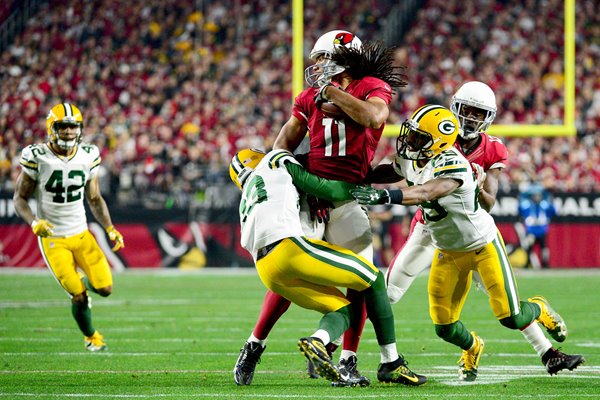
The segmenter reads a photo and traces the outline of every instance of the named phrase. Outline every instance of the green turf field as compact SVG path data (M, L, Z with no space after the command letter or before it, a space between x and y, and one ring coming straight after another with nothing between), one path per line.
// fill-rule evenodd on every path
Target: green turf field
M485 295L472 289L462 320L486 340L486 349L481 361L478 380L473 384L459 383L457 377L458 349L436 337L427 311L426 277L420 277L404 299L394 306L399 349L416 372L427 374L430 380L425 386L416 388L375 383L368 388L332 388L326 380L310 380L305 374L305 360L296 347L297 339L312 333L318 324L319 314L293 306L274 329L251 386L237 387L233 381L232 370L240 348L252 330L265 290L254 272L228 273L219 272L175 273L128 272L116 275L114 293L108 300L93 295L94 324L105 336L110 350L100 354L90 354L83 348L83 339L71 317L68 299L47 271L26 274L0 270L0 398L13 399L187 399L191 398L228 399L405 399L409 398L428 399L562 399L599 398L600 391L600 271L534 271L517 275L521 297L542 293L566 319L570 336L562 346L565 352L584 354L588 362L573 372L562 372L552 377L547 375L538 358L519 332L510 331L497 323L488 307ZM359 368L375 382L379 355L372 328L368 322L359 351Z

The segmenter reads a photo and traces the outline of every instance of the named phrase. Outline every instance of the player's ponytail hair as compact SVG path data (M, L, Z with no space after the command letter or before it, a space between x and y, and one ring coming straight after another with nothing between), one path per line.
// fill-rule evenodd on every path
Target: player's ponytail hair
M361 48L339 46L332 55L332 60L336 63L345 67L348 74L354 79L360 79L367 76L376 77L386 82L393 88L403 87L407 85L407 76L404 72L407 67L394 65L394 57L395 47L384 48L382 40L373 42L363 42Z

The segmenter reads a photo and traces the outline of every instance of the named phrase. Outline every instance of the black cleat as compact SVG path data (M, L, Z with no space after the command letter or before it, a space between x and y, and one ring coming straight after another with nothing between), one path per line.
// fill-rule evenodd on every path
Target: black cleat
M241 350L234 368L234 379L237 385L249 385L251 384L256 366L256 364L260 362L260 358L263 352L266 347L262 347L258 342L246 342Z
M550 375L556 374L560 371L564 369L572 370L576 368L585 362L585 358L581 355L569 355L564 353L557 349L551 348L542 356L542 362L545 366L547 371Z
M357 368L357 358L354 354L347 359L341 359L338 368L341 377L340 381L336 382L332 382L332 387L354 387L358 386L362 387L366 387L370 385L370 381L368 377L361 375Z
M325 346L320 339L314 337L300 338L298 344L299 349L304 355L314 366L317 372L320 376L333 382L338 382L341 378L337 367L333 364Z
M406 362L401 355L396 361L387 363L380 364L377 373L378 381L386 383L399 383L411 386L419 386L425 384L427 380L426 376L416 374L409 369Z

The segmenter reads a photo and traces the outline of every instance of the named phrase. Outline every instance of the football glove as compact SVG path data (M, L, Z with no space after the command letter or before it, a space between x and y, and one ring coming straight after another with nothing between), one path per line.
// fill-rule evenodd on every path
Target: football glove
M32 221L31 226L33 233L37 236L44 237L48 237L54 235L54 230L53 232L54 225L48 221L43 219L39 219Z
M330 210L333 206L333 204L327 201L319 199L311 195L307 195L307 202L309 206L310 217L313 222L315 219L320 223L328 223L330 219Z
M112 251L115 252L124 247L124 240L122 234L118 231L117 231L113 225L112 225L107 228L106 227L106 232L110 240L114 242L114 246L112 247Z
M333 86L333 84L331 83L326 83L326 84L320 87L317 93L314 97L314 102L318 105L321 103L329 101L325 94L326 87Z
M355 188L350 190L350 193L359 204L363 205L390 204L390 196L388 190L384 189L382 190L376 189L370 186L358 186Z
M481 165L480 165L476 163L471 164L475 172L476 176L476 183L480 190L483 189L483 185L485 181L486 177L486 173Z

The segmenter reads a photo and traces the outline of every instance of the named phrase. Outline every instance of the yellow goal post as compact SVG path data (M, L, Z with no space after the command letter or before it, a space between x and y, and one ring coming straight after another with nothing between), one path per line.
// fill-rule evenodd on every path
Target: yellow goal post
M522 124L508 125L492 125L488 133L497 136L529 137L534 136L576 136L575 114L575 0L564 0L564 7L564 117L562 125L526 125ZM304 4L303 0L292 0L292 24L293 34L292 75L293 97L303 90L304 86ZM395 136L399 133L400 125L387 125L384 131L384 136Z

